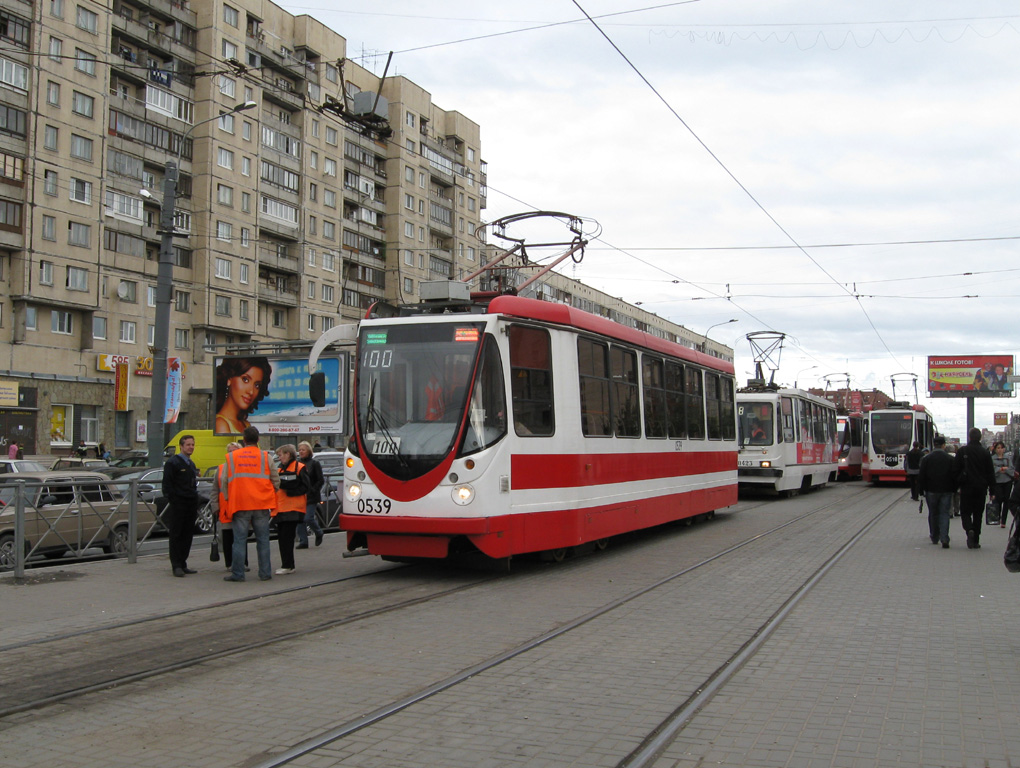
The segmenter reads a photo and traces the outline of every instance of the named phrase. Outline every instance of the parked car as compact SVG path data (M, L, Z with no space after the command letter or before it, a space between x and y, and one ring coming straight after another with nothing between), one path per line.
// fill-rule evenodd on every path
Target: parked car
M338 451L324 451L313 455L320 464L324 477L324 483L321 492L321 502L318 513L320 525L324 528L338 529L338 518L341 507L340 494L343 488L344 452Z
M0 570L11 570L15 564L14 535L17 487L16 481L25 480L25 552L52 558L62 557L67 552L79 554L87 549L97 547L107 553L126 554L129 546L128 529L129 506L120 491L102 474L82 471L44 471L19 473L16 478L9 474L0 481ZM141 540L156 523L151 506L143 505L137 509L137 536Z
M27 472L47 471L48 467L44 464L34 460L1 458L0 461L0 475Z
M74 470L101 471L110 465L105 459L91 458L82 458L81 457L63 457L55 459L49 469L54 470Z
M161 491L163 468L136 468L130 472L116 476L111 484L123 495L127 496L130 490L132 480L138 479L137 491L139 499L152 504L155 510L161 530L165 530L164 513L168 506L168 501ZM199 515L196 521L195 530L199 533L208 533L212 531L213 525L212 513L208 505L213 487L212 479L198 478L198 492L200 499Z

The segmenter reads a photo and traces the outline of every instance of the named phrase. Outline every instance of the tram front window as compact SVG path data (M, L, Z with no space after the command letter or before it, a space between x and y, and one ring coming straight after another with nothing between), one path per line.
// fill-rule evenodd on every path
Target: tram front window
M880 454L896 455L905 454L908 450L912 439L913 427L913 415L909 413L873 413L871 419L871 429L872 443L876 452Z
M415 323L363 327L360 333L356 404L358 428L366 458L391 476L406 480L421 476L442 462L454 447L464 415L473 372L483 336L481 323Z
M773 436L774 432L773 425L773 405L769 403L742 402L737 401L740 445L770 445L774 443Z

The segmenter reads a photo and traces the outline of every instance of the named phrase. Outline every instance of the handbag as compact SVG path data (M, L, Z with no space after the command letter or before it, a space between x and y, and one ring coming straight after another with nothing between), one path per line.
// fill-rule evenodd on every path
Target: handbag
M995 502L987 502L985 508L985 521L987 525L995 525L999 523L999 509Z
M1017 525L1015 518L1010 529L1010 533L1006 549L1003 558L1004 565L1009 572L1014 573L1020 573L1020 529Z
M217 527L214 520L213 537L211 544L210 557L210 562L218 562L220 558L218 535Z

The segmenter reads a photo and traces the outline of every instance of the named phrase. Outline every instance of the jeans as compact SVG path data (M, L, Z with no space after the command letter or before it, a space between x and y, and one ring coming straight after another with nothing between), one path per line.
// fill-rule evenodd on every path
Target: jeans
M1001 524L1005 524L1007 520L1007 513L1008 511L1007 502L1010 497L1012 489L1012 481L1002 482L997 482L991 487L992 502L995 504L998 511L998 519Z
M929 511L928 520L931 539L945 544L949 542L949 527L952 509L953 492L945 493L925 492L925 497Z
M310 530L317 536L321 536L323 533L320 525L317 519L316 512L317 504L309 503L306 507L306 511L303 523L297 526L297 535L299 544L306 547L309 543L308 532Z
M270 557L270 510L246 510L236 512L232 519L232 528L234 536L232 555L232 576L237 580L244 580L244 566L247 547L247 535L250 522L254 528L258 563L258 575L261 580L266 580L272 578L272 569Z

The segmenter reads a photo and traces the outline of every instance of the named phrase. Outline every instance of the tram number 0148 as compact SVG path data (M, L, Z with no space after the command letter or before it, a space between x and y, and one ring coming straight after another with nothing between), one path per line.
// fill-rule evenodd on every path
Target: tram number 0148
M388 514L391 510L391 501L386 499L359 498L357 501L357 509L359 513L366 514Z

